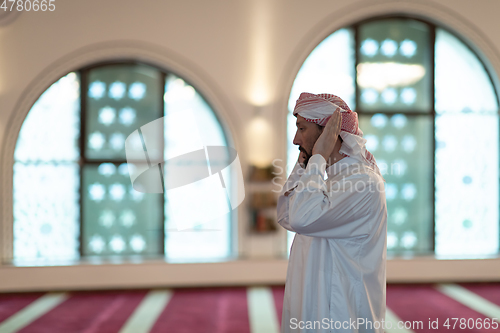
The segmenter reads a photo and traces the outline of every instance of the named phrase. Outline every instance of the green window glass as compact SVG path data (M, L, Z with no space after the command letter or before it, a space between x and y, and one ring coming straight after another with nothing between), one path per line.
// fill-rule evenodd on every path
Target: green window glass
M419 253L427 253L432 251L432 204L432 158L433 145L432 138L432 118L425 115L406 116L402 114L387 114L378 113L373 115L363 115L359 116L359 122L367 141L367 149L376 157L377 163L386 181L385 189L388 212L388 227L387 250L393 252L402 252L409 251Z
M397 112L412 111L428 113L432 107L431 94L432 81L431 62L431 56L429 52L430 27L425 23L413 20L386 19L388 20L378 20L360 25L358 31L359 48L357 70L357 81L359 93L359 110L364 112L389 111Z
M423 20L404 17L375 18L338 30L321 42L305 61L295 80L289 99L290 112L300 92L333 93L343 98L358 115L361 128L367 141L367 149L372 152L386 181L385 187L388 210L387 251L393 255L434 253L438 256L457 257L481 257L499 253L499 184L498 179L499 139L498 99L491 77L480 58L465 43L452 33ZM342 63L344 73L354 72L355 86L351 94L346 93L350 84L336 75L340 82L346 82L343 87L323 85L321 91L315 90L318 82L329 82L323 73ZM288 113L288 173L296 162L298 153L296 146L291 144L295 131L295 118ZM343 43L337 37L346 37ZM336 44L324 45L335 40Z
M228 214L208 223L180 231L176 227L176 222L182 221L188 212L201 212L209 215L214 208L207 204L202 208L193 210L193 202L184 200L171 193L142 193L135 190L131 183L125 150L125 138L144 125L161 118L164 124L164 150L159 153L166 166L171 159L193 150L194 123L185 121L188 111L196 122L202 146L222 146L219 164L212 158L211 168L228 166L229 147L226 155L223 147L227 147L228 140L219 120L209 104L195 88L178 76L135 61L92 66L67 75L52 85L32 107L21 130L15 152L14 178L14 260L20 262L43 260L52 264L65 263L84 257L95 259L138 258L162 258L172 262L200 262L225 260L233 254L231 221L235 214ZM175 180L177 170L164 170L163 181ZM192 159L183 161L191 165L198 163L206 172L208 162ZM226 181L230 197L239 190L233 182Z

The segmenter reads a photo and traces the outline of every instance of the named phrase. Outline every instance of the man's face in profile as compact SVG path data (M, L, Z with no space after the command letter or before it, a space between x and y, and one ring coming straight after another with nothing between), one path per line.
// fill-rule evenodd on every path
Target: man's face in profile
M297 119L296 123L297 129L293 142L293 144L298 145L301 152L299 158L299 162L304 169L307 165L308 161L312 155L312 151L315 143L321 134L323 127L317 125L317 124L310 122L306 120L301 116L297 114Z

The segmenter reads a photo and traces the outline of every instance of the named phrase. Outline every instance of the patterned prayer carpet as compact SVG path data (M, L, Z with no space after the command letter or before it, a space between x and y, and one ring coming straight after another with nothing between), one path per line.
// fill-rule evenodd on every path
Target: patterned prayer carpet
M145 332L160 333L170 332L182 333L277 333L280 329L284 290L283 286L251 286L247 287L189 288L143 290L123 290L20 293L0 293L0 333L20 332L25 333L141 333ZM386 332L500 332L500 283L477 283L473 284L392 284L387 286L387 313L384 325ZM497 322L491 318L499 318Z

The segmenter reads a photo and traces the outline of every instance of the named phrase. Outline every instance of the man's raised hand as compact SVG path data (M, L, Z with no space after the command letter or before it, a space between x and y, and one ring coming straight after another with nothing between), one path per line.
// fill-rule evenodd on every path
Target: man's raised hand
M312 152L313 155L317 154L321 154L325 159L329 163L329 158L332 153L337 140L340 133L341 127L341 121L342 117L341 115L340 108L337 108L330 118L314 146Z
M300 166L304 169L306 168L306 162L307 158L306 154L302 151L301 150L299 156L298 161Z

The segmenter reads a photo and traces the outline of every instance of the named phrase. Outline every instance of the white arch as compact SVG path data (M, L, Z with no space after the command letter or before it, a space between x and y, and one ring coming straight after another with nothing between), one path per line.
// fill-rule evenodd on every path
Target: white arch
M203 70L180 55L172 51L156 45L137 41L125 40L88 45L55 61L33 80L22 93L15 106L7 125L2 147L0 163L0 194L2 199L0 203L0 240L1 244L0 253L0 260L11 260L13 256L13 175L14 153L20 129L28 113L41 94L55 82L69 72L97 63L110 61L131 60L143 62L157 67L164 70L173 72L192 84L211 106L221 122L221 126L227 135L228 145L233 147L239 152L244 143L235 133L240 126L239 121L221 90L209 76ZM240 158L245 165L244 154L240 154Z
M476 53L490 75L497 95L500 96L500 82L498 74L500 70L500 52L492 46L493 44L477 25L465 17L449 8L433 2L422 0L416 1L384 0L379 1L363 0L352 4L336 11L315 25L297 44L286 63L278 85L279 89L275 108L280 112L275 112L273 121L281 126L277 128L278 144L278 150L281 154L280 158L286 161L287 139L286 116L287 118L289 97L295 79L302 65L317 45L334 32L342 28L347 27L364 20L377 17L395 15L406 16L424 20L446 29L464 40L469 47Z

